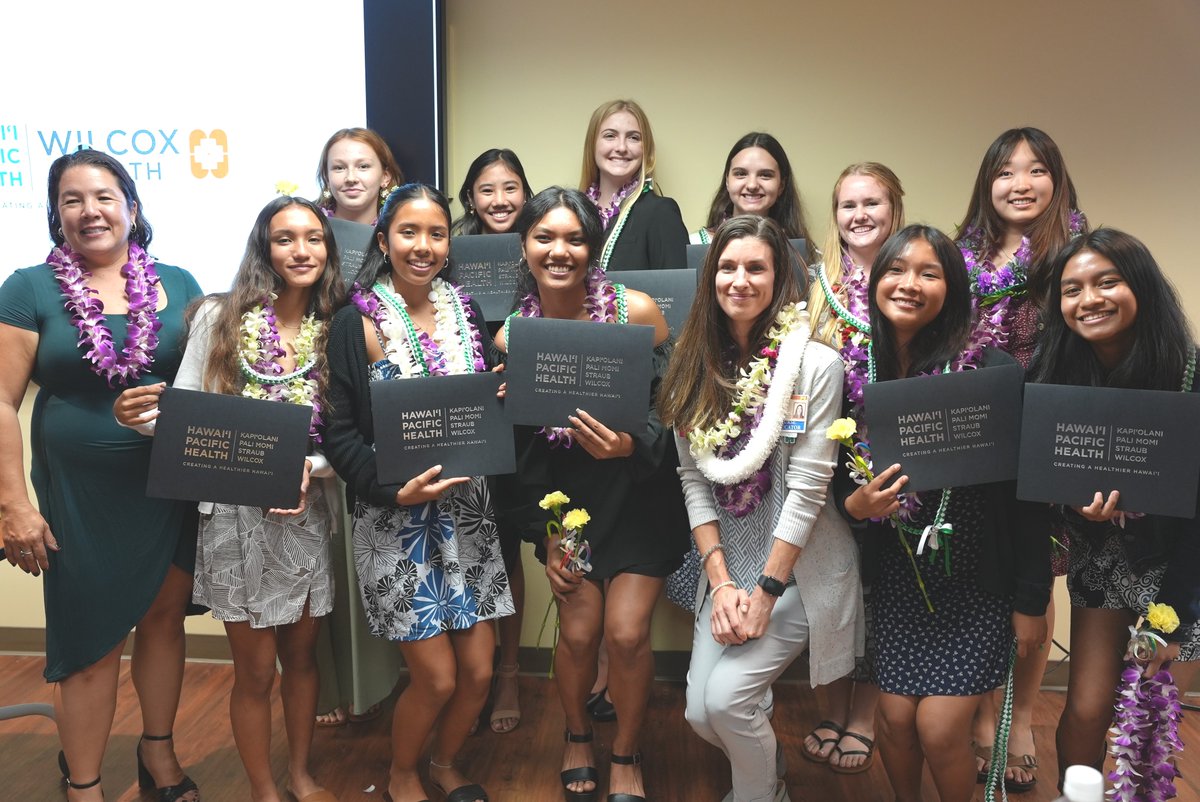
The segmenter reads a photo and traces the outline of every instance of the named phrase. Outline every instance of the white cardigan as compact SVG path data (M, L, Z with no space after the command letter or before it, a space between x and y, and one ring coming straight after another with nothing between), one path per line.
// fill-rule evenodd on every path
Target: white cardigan
M810 625L809 650L810 682L814 687L841 678L853 669L856 655L862 655L865 629L858 549L850 529L831 500L829 488L838 455L838 444L824 435L829 426L841 414L845 366L834 349L809 340L793 393L809 396L806 431L790 444L781 439L769 458L773 485L755 511L738 520L717 505L711 483L700 471L690 453L687 439L676 436L684 494L691 527L715 521L720 530L728 572L739 588L754 589L775 537L803 549L792 571ZM697 611L708 588L707 575L701 570L697 591Z

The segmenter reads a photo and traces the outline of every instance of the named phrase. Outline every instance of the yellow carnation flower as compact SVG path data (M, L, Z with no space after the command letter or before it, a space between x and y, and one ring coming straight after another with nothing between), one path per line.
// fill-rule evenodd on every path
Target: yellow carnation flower
M570 502L570 499L560 491L553 491L545 496L539 503L539 507L545 510L556 509Z
M563 516L563 527L569 530L580 531L590 520L590 516L584 508L570 510Z
M856 432L856 422L851 418L848 417L835 420L827 429L826 436L828 439L839 440L846 440L852 438Z
M1180 623L1179 619L1175 611L1170 605L1150 602L1146 621L1155 629L1167 634L1177 629Z

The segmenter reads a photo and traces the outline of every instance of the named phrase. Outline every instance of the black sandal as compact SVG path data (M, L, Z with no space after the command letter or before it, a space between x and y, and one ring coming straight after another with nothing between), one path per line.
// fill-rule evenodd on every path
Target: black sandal
M139 788L149 790L156 790L159 802L200 802L200 796L198 788L195 782L185 774L178 784L169 786L157 787L152 775L147 768L142 757L141 741L167 741L173 739L173 732L163 736L152 736L143 733L136 748ZM193 792L194 796L187 796Z
M595 766L583 766L561 771L560 776L566 802L595 802L599 781L599 775ZM594 741L594 730L581 735L573 734L568 728L563 735L567 743L590 743ZM567 786L579 782L591 782L595 787L589 791L573 791Z
M85 790L97 786L101 781L101 777L97 776L97 778L92 781L85 783L75 783L71 781L69 777L64 777L64 780L68 789Z
M611 754L611 762L614 764L640 766L642 762L642 756L640 751L632 755L627 755ZM646 797L633 794L621 793L613 793L608 795L607 802L646 802Z
M811 737L818 742L818 749L816 753L812 752L802 743L801 747L803 757L810 762L821 764L828 763L833 750L823 756L819 752L831 743L836 747L845 733L845 728L834 722L827 720L822 720L809 732L805 739ZM836 737L828 738L819 738L816 731L823 729L836 733Z

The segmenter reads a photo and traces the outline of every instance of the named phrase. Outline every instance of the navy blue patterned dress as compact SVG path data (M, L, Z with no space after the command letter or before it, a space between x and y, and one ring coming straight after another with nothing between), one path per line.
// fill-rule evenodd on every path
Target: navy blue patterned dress
M945 519L953 525L950 575L946 574L940 550L934 563L927 555L915 556L919 538L906 534L935 611L930 613L920 592L913 567L895 529L875 526L866 535L885 539L880 550L880 573L867 600L873 617L876 653L875 666L877 684L884 692L907 696L965 696L981 694L1000 686L1006 677L1011 637L1011 600L981 590L976 579L981 558L985 502L981 489L973 487L954 488ZM920 530L933 520L941 493L932 491L921 494L923 504L912 525Z

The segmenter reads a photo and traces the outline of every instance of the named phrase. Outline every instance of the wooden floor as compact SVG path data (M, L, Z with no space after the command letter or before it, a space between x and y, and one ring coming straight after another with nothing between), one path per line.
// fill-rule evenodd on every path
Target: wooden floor
M495 735L484 726L468 742L460 761L469 776L485 785L493 802L552 802L562 799L558 776L563 721L553 683L543 677L521 677L523 720L514 734ZM205 802L245 802L247 789L229 729L227 710L232 678L232 666L220 663L188 663L183 701L175 734L180 759L201 788ZM678 684L656 683L642 749L646 754L645 777L650 799L659 802L718 802L730 788L728 765L720 753L694 735L682 717L683 689ZM802 759L800 745L807 728L817 719L813 695L806 687L782 683L776 686L777 713L773 723L784 741L789 763L787 779L793 801L866 802L891 800L886 776L879 762L863 776L841 776ZM381 799L388 766L388 715L373 721L316 731L312 766L314 775L345 802ZM59 800L66 798L55 761L59 746L53 722L38 716L0 722L0 801ZM117 714L103 772L108 800L151 802L153 794L137 794L134 754L141 724L126 661L121 674ZM44 658L0 655L0 705L51 701L51 691L41 678ZM1044 690L1035 712L1035 732L1046 779L1054 776L1053 732L1062 704L1062 694ZM1181 765L1180 800L1200 800L1200 758L1185 753ZM276 699L273 751L276 774L282 784L286 766L280 710ZM1033 792L1013 797L1024 802L1047 802L1058 795L1045 778ZM599 758L605 759L616 724L597 724ZM1200 717L1188 717L1181 733L1185 742L1200 744ZM924 799L937 799L927 776Z

